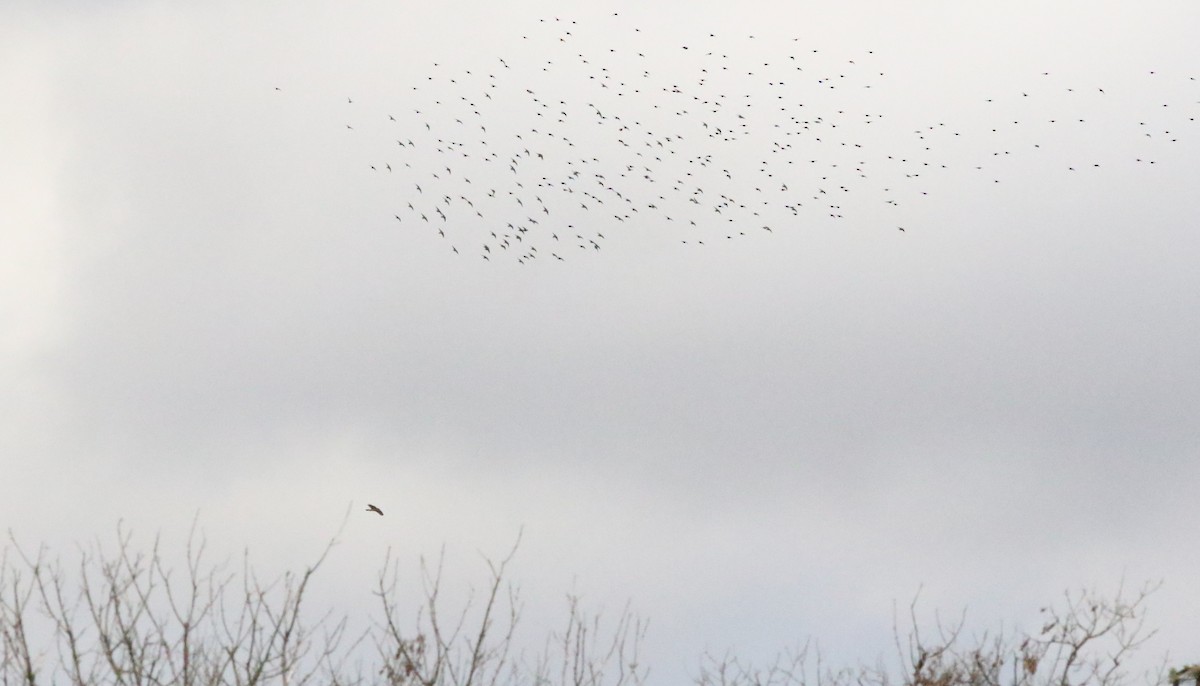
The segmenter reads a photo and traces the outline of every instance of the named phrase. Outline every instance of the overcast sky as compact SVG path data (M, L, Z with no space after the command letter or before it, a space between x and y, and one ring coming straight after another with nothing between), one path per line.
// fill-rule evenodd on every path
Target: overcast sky
M531 633L557 621L566 591L611 611L627 602L651 622L645 659L666 683L691 673L704 650L760 658L813 637L843 663L889 655L893 604L906 605L920 587L928 613L968 610L973 627L1033 626L1037 609L1070 588L1163 580L1148 621L1162 630L1145 652L1192 660L1200 594L1194 485L1200 480L1200 193L1200 8L1190 2L654 3L473 2L7 2L0 19L0 449L0 525L69 553L73 542L111 536L120 518L139 534L181 538L195 514L218 550L248 548L269 569L310 563L354 504L320 599L356 613L370 605L369 580L391 546L409 575L444 544L455 575L482 577L478 551L499 556L525 527L514 578L526 588ZM648 211L625 219L548 202L604 248L567 246L560 262L541 226L539 260L481 259L493 219L443 223L458 233L444 240L406 207L430 199L412 181L467 193L525 176L481 163L472 187L432 177L448 158L437 137L498 70L497 109L479 116L493 151L518 156L512 133L539 125L527 87L576 117L557 129L609 180L626 169L611 129L578 122L591 104L679 135L655 192L691 158L711 154L736 178L704 177L705 196L768 197L761 216L701 214L694 234ZM678 105L670 93L602 94L591 79L604 58L614 82L704 86L758 106L739 141L706 140L701 113L661 115L653 105ZM812 124L769 173L808 205L790 212L781 189L756 190L775 122ZM651 182L630 177L618 188L644 202ZM720 57L734 74L701 76ZM387 516L358 513L370 501Z

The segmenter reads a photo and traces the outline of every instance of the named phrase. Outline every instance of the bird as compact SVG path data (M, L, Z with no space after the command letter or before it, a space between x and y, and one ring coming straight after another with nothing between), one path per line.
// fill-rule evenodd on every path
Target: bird
M385 513L378 507L372 504L368 503L365 511L369 512L373 512L381 516Z
M716 245L717 231L731 240L745 235L772 236L775 225L786 231L778 215L785 211L796 217L813 208L833 219L849 218L852 205L839 199L849 193L858 199L866 189L882 194L865 199L887 203L890 211L905 212L908 198L936 195L907 184L928 176L926 170L947 169L959 161L962 169L986 170L997 188L1002 176L979 164L982 160L962 156L957 160L937 159L939 141L957 140L961 133L940 122L925 122L913 131L921 142L921 152L909 156L886 154L898 150L872 149L867 139L854 139L855 126L870 124L873 130L888 126L880 123L881 114L836 108L840 103L788 102L783 95L771 95L779 101L778 114L773 106L764 116L774 116L776 121L762 121L761 135L746 130L753 114L764 110L752 89L737 94L710 90L721 86L709 77L721 70L737 69L736 62L714 63L714 52L706 52L705 47L687 39L670 45L671 60L683 60L681 67L693 69L698 80L692 82L689 76L663 81L659 75L639 66L641 91L626 85L637 72L622 75L617 65L611 69L596 65L595 55L580 53L571 68L554 54L555 59L537 63L537 68L562 80L578 79L581 88L590 84L594 102L565 100L547 101L543 89L534 90L515 80L523 67L520 61L507 62L505 58L494 58L501 68L484 80L472 81L471 69L448 78L428 75L428 81L452 83L461 90L453 93L444 91L439 100L417 103L415 122L380 112L378 118L396 122L396 130L411 126L409 133L422 140L422 148L432 151L425 160L416 157L399 159L394 178L405 177L400 185L408 192L395 199L399 205L423 195L423 185L430 185L434 208L433 212L423 203L424 213L414 207L416 202L407 202L409 215L394 214L395 220L420 218L426 224L432 212L448 226L448 216L439 206L443 202L450 210L455 195L473 210L456 215L455 239L472 234L482 237L489 231L489 224L496 222L497 231L508 219L508 233L490 232L500 252L490 251L490 244L484 244L482 258L496 263L507 256L523 264L531 261L538 251L560 242L556 230L564 225L544 219L540 224L532 215L540 208L544 218L563 216L569 222L571 215L597 206L603 218L594 218L593 241L578 234L577 248L598 250L605 235L595 229L611 230L615 238L622 227L635 223L654 227L659 220L663 229L688 227L687 245ZM497 136L494 131L505 126L475 126L489 117L496 107L530 107L540 120L535 129L519 124ZM1012 142L1003 137L1016 133L1014 128L1037 114L1026 106L1022 117L1014 117L1008 122L980 122L979 133L990 130L992 140L1001 145ZM760 81L767 86L783 86L785 80L777 62L772 60L747 73L747 81ZM763 154L758 164L731 171L734 150L751 150L760 143ZM814 86L831 89L850 83L854 75L834 73L815 81ZM782 177L780 164L797 165L805 163L821 170L810 177L802 175ZM799 65L803 55L788 55L788 85L794 72L808 74L820 63ZM1038 107L1039 92L1017 88L1007 102L1023 102ZM435 121L472 122L473 126L431 132L431 122ZM654 52L630 44L630 55L636 54L644 65L653 68ZM727 194L736 192L729 187L719 187L724 181L735 182L754 195L737 200ZM838 149L855 151L856 158L820 158L818 151L832 152ZM414 151L414 141L386 135L381 138L396 141L404 154ZM357 139L372 135L370 126L360 122L359 128L346 123ZM568 120L589 128L576 131L554 130L553 120L563 125ZM1080 126L1086 121L1074 114L1069 120L1056 115L1048 121L1057 127L1070 120ZM989 150L990 155L1018 158L1016 147L1011 155L1005 147ZM909 225L920 228L898 216L892 229L904 233ZM619 116L612 110L617 95L627 104ZM1006 103L1003 93L989 94L988 103ZM704 134L705 142L684 143L693 137L691 131ZM656 125L648 127L638 113L655 117ZM856 55L845 64L860 65L868 58ZM1066 168L1076 174L1087 167L1077 162ZM665 129L673 115L673 120L688 129ZM562 31L545 36L546 41L561 41ZM377 172L377 159L362 161ZM531 211L524 210L524 197L531 197ZM884 174L893 174L902 187L894 185ZM755 43L770 45L762 36L752 37ZM972 135L969 129L961 129L964 141ZM762 235L748 230L751 226L761 226ZM1078 94L1089 89L1078 87L1067 90ZM460 166L460 177L453 177L452 168ZM1158 135L1142 129L1147 140ZM545 48L551 52L559 50L553 42ZM872 167L871 153L882 165ZM472 184L468 177L478 175L479 184ZM851 174L864 181L870 175L874 180L865 182L850 178ZM470 191L475 185L482 186L478 195ZM663 95L637 95L660 90ZM394 169L385 161L384 170L391 173ZM594 157L585 156L590 143ZM1098 88L1092 93L1105 94L1107 89ZM479 85L491 92L471 90ZM820 107L833 107L825 112L813 110ZM1092 169L1111 166L1092 163ZM625 51L621 48L608 50L611 54ZM364 105L347 97L348 103ZM526 190L536 184L540 191ZM468 112L483 119L470 119ZM554 259L563 260L559 254L551 254ZM728 60L730 56L721 54L720 60ZM538 164L531 164L531 158L540 160ZM573 141L563 133L572 133ZM1045 147L1033 142L1033 148ZM523 40L537 37L532 33ZM438 235L448 235L442 228ZM572 228L566 225L567 236Z

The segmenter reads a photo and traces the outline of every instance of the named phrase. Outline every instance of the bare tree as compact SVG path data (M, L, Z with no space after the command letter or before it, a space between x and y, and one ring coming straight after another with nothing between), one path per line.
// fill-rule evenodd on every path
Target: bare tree
M703 686L846 686L854 682L855 671L846 667L837 671L831 670L824 664L820 652L809 642L795 648L786 650L778 654L771 663L762 666L743 661L730 653L719 657L706 654L701 663L700 672L694 682Z
M301 573L288 572L267 582L258 577L244 553L239 570L206 563L206 542L193 523L180 573L171 570L157 537L146 553L136 550L131 533L119 524L114 549L97 544L79 550L78 565L65 566L42 546L30 553L12 537L0 557L0 686L47 684L146 686L366 685L405 686L641 686L650 672L639 656L647 625L626 606L611 623L585 610L578 596L568 595L566 623L548 636L541 651L519 652L520 594L508 577L521 537L499 561L485 557L488 581L451 610L443 597L444 550L432 566L422 558L420 596L412 609L400 606L399 563L389 550L377 579L378 616L368 629L352 633L346 617L312 613L304 607L312 579L334 550L340 530ZM694 682L699 686L1128 686L1127 660L1154 634L1145 627L1145 600L1158 586L1148 585L1131 594L1122 587L1110 598L1089 590L1065 594L1059 603L1041 609L1042 623L1035 632L965 634L965 616L929 627L918 620L916 599L909 607L904 632L895 621L897 659L892 666L829 669L809 645L782 654L762 667L729 656L704 658ZM1157 676L1157 683L1181 686L1200 677L1200 666L1188 665Z
M131 533L119 524L115 551L108 552L100 544L82 550L73 580L58 559L50 560L44 547L29 555L11 536L0 570L0 683L56 683L61 679L77 685L98 683L137 686L161 684L195 685L276 683L301 685L326 676L345 639L345 619L332 622L323 616L312 625L323 630L319 643L302 617L302 606L310 580L336 543L336 536L303 574L288 573L267 585L259 582L245 557L240 595L231 604L228 592L236 575L226 572L222 566L204 567L205 539L193 529L187 544L185 569L181 579L166 566L157 537L147 555L133 550ZM35 651L29 639L30 627L44 625L54 647Z
M965 613L948 625L936 617L932 632L922 629L915 598L909 607L909 630L901 632L898 619L893 625L899 667L890 669L885 666L835 671L824 669L817 653L815 667L810 669L808 648L785 654L764 669L748 665L728 656L721 659L708 658L694 682L702 686L941 686L1123 686L1130 682L1123 666L1128 657L1155 633L1145 628L1145 601L1159 585L1146 585L1129 598L1122 584L1110 600L1091 590L1065 593L1061 605L1040 608L1044 621L1038 632L1008 635L986 632L972 639L964 634Z
M611 630L605 626L600 614L591 615L582 608L580 598L575 595L567 595L568 617L564 628L547 639L546 647L534 669L534 684L558 684L562 686L619 686L643 684L650 668L639 661L639 647L647 629L647 623L632 613L628 605L624 607Z
M423 601L412 630L406 630L402 617L407 616L397 605L398 568L389 551L375 591L381 603L383 618L375 634L376 651L383 665L379 672L390 686L494 686L498 684L524 684L574 686L624 686L642 683L647 668L638 664L638 647L644 635L645 624L626 608L611 629L582 610L577 597L568 596L568 618L563 632L550 634L544 651L530 662L513 655L514 637L520 617L519 593L506 579L507 568L519 547L520 535L510 551L499 563L487 559L490 577L478 603L469 598L461 610L446 617L441 596L444 550L432 572L422 559Z
M441 589L444 551L439 556L436 568L432 573L423 558L421 563L424 597L423 606L417 611L416 624L411 633L403 628L402 612L397 604L398 567L389 550L378 579L376 593L382 606L383 622L377 628L375 639L376 650L383 664L380 673L389 685L404 686L414 684L466 686L477 684L497 684L512 668L509 652L519 613L516 590L505 580L505 572L519 544L519 536L510 553L497 564L488 559L491 578L486 590L479 618L468 629L468 621L474 608L470 598L459 613L447 622L442 613ZM498 614L502 624L497 627Z
M1039 631L1021 633L1010 637L985 634L970 643L962 636L964 617L948 628L939 621L936 626L937 635L931 638L920 634L914 604L909 608L912 628L907 638L907 646L899 649L905 686L1115 686L1129 682L1122 664L1155 633L1145 628L1145 602L1158 585L1149 583L1128 598L1122 581L1111 600L1091 589L1064 593L1062 603L1039 609L1044 621Z
M35 664L36 657L32 651L27 631L27 618L29 614L29 604L36 587L34 581L22 577L21 569L10 563L9 551L7 548L0 560L0 612L0 682L6 686L10 683L36 683L37 671Z

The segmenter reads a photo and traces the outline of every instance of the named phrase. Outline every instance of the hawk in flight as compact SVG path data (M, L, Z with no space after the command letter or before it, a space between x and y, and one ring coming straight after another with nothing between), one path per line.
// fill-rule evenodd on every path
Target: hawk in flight
M381 516L384 514L381 509L374 505L368 503L366 510L368 512L373 512Z

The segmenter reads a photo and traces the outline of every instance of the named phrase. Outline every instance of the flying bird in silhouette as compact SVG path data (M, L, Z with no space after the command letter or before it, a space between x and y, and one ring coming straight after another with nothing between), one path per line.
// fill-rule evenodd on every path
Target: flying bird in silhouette
M987 170L994 187L1003 179L959 141L960 132L935 119L910 129L921 145L909 156L885 148L892 136L860 137L866 124L873 130L889 126L882 114L856 110L852 100L844 104L825 99L804 102L806 92L852 84L855 72L834 73L798 86L791 97L796 76L833 66L811 49L812 57L787 53L787 61L761 61L761 68L745 72L746 89L723 91L710 72L742 70L749 56L714 53L690 39L662 46L634 44L608 49L608 53L629 52L641 61L637 71L595 66L597 54L558 52L574 31L553 30L523 40L542 39L547 57L555 59L509 63L501 56L496 73L477 77L469 69L449 76L426 75L427 80L455 90L434 91L408 118L377 111L377 120L344 123L355 139L375 137L403 148L396 167L381 165L405 192L393 199L394 220L435 224L431 214L445 223L436 233L448 238L448 228L470 246L469 236L493 238L482 244L481 258L496 263L507 257L525 265L539 255L562 261L557 230L572 231L585 210L591 218L593 240L576 233L576 248L598 252L607 231L636 224L663 231L689 230L674 237L690 247L787 230L781 217L799 217L812 210L836 220L851 216L851 208L881 202L898 214L884 225L906 233L908 199L935 195L936 187L918 186L939 169ZM998 147L987 152L996 158L1018 159L1016 144L1049 147L1027 139L1013 138L1047 104L1045 91L1015 87L1011 93L988 93L987 103L1024 103L1021 116L1006 121L978 121L977 132ZM518 78L535 68L549 77L588 88L588 98L551 100ZM1055 110L1044 110L1049 125L1084 127L1083 110L1067 119ZM733 167L734 152L759 150L758 164ZM1102 165L1063 158L1061 166L1076 175ZM507 124L491 117L511 108L538 118L520 117ZM1106 94L1105 88L1060 85L1068 94ZM870 50L837 61L853 68L869 62ZM652 64L668 55L673 67L664 81ZM454 213L459 199L471 210L457 214L454 228L442 206ZM813 172L796 174L781 170L805 164ZM424 157L406 157L415 151L414 139L421 139ZM771 94L761 89L783 87L786 80L789 94ZM432 121L456 123L433 134ZM379 156L361 161L377 173ZM770 48L763 36L740 37ZM1159 135L1149 129L1141 130L1147 142ZM970 140L973 130L963 127L960 140ZM540 26L564 25L552 16ZM424 203L423 186L431 187L431 198ZM703 141L684 142L703 131ZM734 199L742 187L749 197Z
M372 504L368 504L366 510L368 512L373 512L381 516L384 514L381 509L376 506Z

